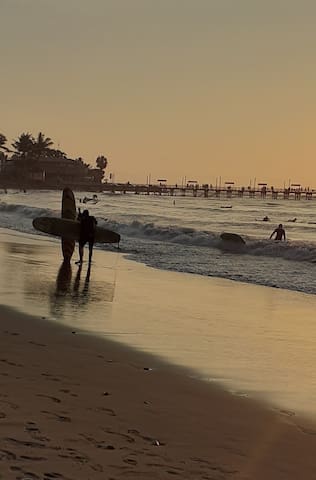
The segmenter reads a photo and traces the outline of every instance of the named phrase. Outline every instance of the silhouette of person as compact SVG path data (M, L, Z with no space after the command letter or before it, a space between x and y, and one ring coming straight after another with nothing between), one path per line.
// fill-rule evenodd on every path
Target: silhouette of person
M81 213L79 210L78 219L80 222L79 250L79 260L77 264L81 265L83 261L84 249L85 244L88 243L89 245L89 263L91 263L95 236L95 230L97 223L97 221L94 216L90 216L88 210L85 210Z
M270 236L270 240L275 234L275 240L278 241L284 240L285 242L286 238L285 231L282 224L278 224L280 225L274 230Z

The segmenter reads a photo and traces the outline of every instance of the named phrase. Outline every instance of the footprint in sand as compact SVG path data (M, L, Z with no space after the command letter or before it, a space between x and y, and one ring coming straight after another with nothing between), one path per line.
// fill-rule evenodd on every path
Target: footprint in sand
M130 435L129 435L122 433L111 430L106 428L102 428L102 430L106 433L117 436L124 438L128 443L134 443L135 441L135 439Z
M51 416L55 419L62 422L71 422L71 418L67 416L61 415L57 413L53 412L45 411L41 411L41 413L46 414Z
M53 401L55 403L61 403L61 400L59 398L52 396L44 394L36 394L36 396L49 399Z
M0 461L7 460L16 460L16 456L15 453L8 451L10 450L0 449Z
M57 479L62 478L62 479L64 478L62 474L55 472L51 472L47 473L44 473L44 480L49 479Z
M134 429L129 429L127 433L132 434L147 442L148 442L152 445L157 446L165 446L165 443L152 437L146 435L142 435L138 430Z
M58 391L66 394L68 394L73 397L78 397L78 394L74 393L67 389L61 389Z
M39 433L40 431L37 427L35 423L33 422L27 422L25 428L26 431L30 433Z
M86 434L78 434L82 437L87 441L93 445L95 447L99 449L111 450L115 450L115 447L106 443L106 442L102 440L98 440L93 437Z
M65 452L64 453L60 453L59 452L58 457L66 459L70 459L74 461L78 462L81 464L88 463L90 459L89 458L88 456L77 450L71 448L67 448Z
M135 460L130 458L126 458L122 460L124 461L122 462L130 464L131 465L136 465L139 463Z
M0 400L1 403L9 406L11 409L16 410L20 407L16 404L7 400Z
M28 441L20 440L13 438L9 437L5 437L4 440L7 442L12 443L16 445L34 448L47 448L47 446L43 443L35 441Z
M27 422L25 428L26 432L34 439L38 441L44 442L48 442L51 440L50 439L42 435L40 430L36 425L34 422Z
M45 347L48 345L40 343L33 341L29 341L28 343L36 346Z
M6 330L7 331L2 332L9 335L16 336L21 335L19 333L15 332L10 332Z
M96 411L105 412L107 415L112 416L117 416L117 415L113 409L104 407L98 407L94 408L88 408L88 410L92 411Z
M28 460L33 462L40 461L45 461L48 459L44 457L32 456L22 455L21 454L20 459L24 460Z
M21 473L16 477L16 480L39 480L42 478L32 472L26 471L21 468L17 466L11 466L9 470L19 472ZM66 480L66 476L65 478L62 474L55 472L45 472L43 478L43 480L48 480L61 479Z
M33 472L23 471L21 468L21 475L18 475L16 478L16 480L40 480L40 477L34 473Z
M297 425L298 430L299 430L303 433L307 435L312 435L312 436L316 435L316 431L314 430L312 430L303 426Z
M21 364L17 364L19 363L12 362L6 359L1 358L0 361L10 366L23 367L23 365Z

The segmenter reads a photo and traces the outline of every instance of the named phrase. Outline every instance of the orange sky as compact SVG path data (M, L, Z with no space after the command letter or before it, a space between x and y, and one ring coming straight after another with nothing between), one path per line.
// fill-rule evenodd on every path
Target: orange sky
M115 174L115 180L145 182L150 173L152 181L165 177L170 183L181 182L183 177L213 184L220 175L223 181L232 180L239 184L248 184L250 179L280 186L289 181L316 187L315 106L315 56L316 32L315 25L316 3L306 0L89 0L0 0L0 14L3 21L0 32L1 84L1 114L0 132L5 134L10 142L21 133L28 131L35 135L41 130L71 157L81 156L91 164L100 153L109 158L109 170Z

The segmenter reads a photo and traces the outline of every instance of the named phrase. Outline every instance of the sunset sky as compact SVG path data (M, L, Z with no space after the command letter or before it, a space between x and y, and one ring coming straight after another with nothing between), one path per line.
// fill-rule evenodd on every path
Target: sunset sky
M145 182L150 173L152 182L159 178L167 179L168 183L181 182L182 178L213 184L220 175L223 182L231 180L239 184L248 184L250 179L280 186L289 181L316 188L316 140L315 129L316 95L315 28L316 2L311 0L24 0L0 0L1 115L0 132L7 136L9 143L23 132L37 133L41 131L54 140L56 146L73 158L80 156L93 165L97 155L104 154L109 159L109 172L114 172L116 181Z

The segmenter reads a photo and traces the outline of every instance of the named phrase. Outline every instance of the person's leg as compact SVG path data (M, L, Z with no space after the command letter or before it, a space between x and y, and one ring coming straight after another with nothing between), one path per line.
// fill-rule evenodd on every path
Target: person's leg
M79 261L75 263L77 263L82 264L83 260L84 250L84 246L85 242L83 242L79 241Z
M89 241L89 262L90 264L92 259L93 247L94 243L93 241Z
M81 263L83 262L84 246L85 245L79 245L79 258Z

